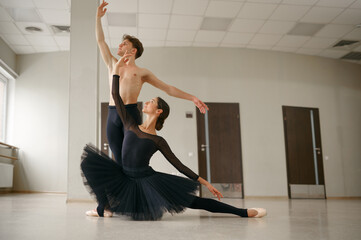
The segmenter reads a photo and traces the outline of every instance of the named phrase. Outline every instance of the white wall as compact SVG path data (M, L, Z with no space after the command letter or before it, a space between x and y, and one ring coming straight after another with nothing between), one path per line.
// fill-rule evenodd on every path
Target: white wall
M12 50L4 41L0 36L0 67L4 68L8 73L9 74L14 77L16 76L16 55Z
M162 80L183 90L194 94L204 101L215 102L238 102L240 105L245 196L287 196L287 184L285 150L282 114L282 105L320 108L320 116L323 156L328 158L324 163L327 196L361 196L359 185L361 181L361 108L361 65L318 57L257 50L220 48L146 48L143 56L137 61L138 65L149 69ZM160 134L165 137L176 154L183 162L197 172L197 152L196 119L185 119L185 111L196 111L192 103L166 96L158 90L146 84L138 100L145 101L155 96L164 97L171 107L171 114ZM109 95L106 69L104 64L100 64L100 75L104 80L100 82L100 101L108 101ZM151 163L157 170L171 172L176 171L158 154L153 159ZM194 157L188 157L188 152L194 152Z
M68 118L69 65L69 52L22 55L18 55L19 78L16 79L14 103L14 122L9 131L11 134L9 143L20 148L20 159L15 166L14 175L14 190L21 191L67 192L67 188Z
M161 79L186 91L194 94L204 101L221 102L238 102L240 105L245 192L245 196L287 196L286 165L281 105L311 107L319 108L320 115L323 155L329 158L324 163L327 196L361 196L359 185L361 181L361 124L361 66L337 60L315 57L246 49L184 48L146 48L144 55L137 61L140 66L148 68ZM15 178L15 190L50 191L66 192L66 182L68 122L68 109L69 53L28 54L19 57L20 77L16 80L14 144L22 149L21 159L16 167ZM164 97L171 106L171 114L163 129L159 134L166 138L176 155L187 165L197 172L196 120L185 118L185 111L196 111L192 103L170 97L146 84L138 100L145 101L155 96ZM99 97L96 92L88 93L101 102L109 101L107 74L104 64L100 62L99 74L100 78ZM150 164L157 170L171 173L176 171L160 154L156 154ZM76 184L74 191L78 191L80 196L89 196L84 187ZM79 157L73 167L74 172L78 169ZM188 152L194 152L194 157L188 157ZM69 185L73 184L73 180L69 178Z

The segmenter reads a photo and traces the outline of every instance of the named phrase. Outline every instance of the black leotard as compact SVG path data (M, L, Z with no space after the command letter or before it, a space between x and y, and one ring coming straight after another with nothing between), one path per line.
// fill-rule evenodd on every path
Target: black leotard
M199 176L183 164L181 162L174 154L171 150L165 139L159 136L143 132L139 129L138 125L130 114L127 112L123 102L119 94L119 75L114 75L113 77L112 94L116 107L118 113L124 125L124 136L122 150L122 164L124 169L143 169L148 167L150 159L155 152L159 150L176 169L188 177L194 180L197 180Z

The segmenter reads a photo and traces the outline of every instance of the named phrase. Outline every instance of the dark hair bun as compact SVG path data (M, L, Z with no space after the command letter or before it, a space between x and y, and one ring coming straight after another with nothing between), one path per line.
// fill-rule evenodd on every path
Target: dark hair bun
M163 126L165 119L169 116L170 110L169 106L162 98L158 97L158 109L162 109L163 111L159 116L157 120L156 125L155 127L157 131L161 130L163 127Z

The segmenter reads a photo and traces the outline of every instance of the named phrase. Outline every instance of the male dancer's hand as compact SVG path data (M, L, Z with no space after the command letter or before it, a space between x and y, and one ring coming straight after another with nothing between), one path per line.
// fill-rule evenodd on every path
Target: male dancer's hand
M101 18L102 17L104 16L107 10L106 8L103 8L109 4L103 0L102 4L98 6L100 7L97 8L97 17Z
M194 97L192 101L193 101L196 106L197 106L201 113L205 114L206 110L209 110L208 106L206 104L196 97Z

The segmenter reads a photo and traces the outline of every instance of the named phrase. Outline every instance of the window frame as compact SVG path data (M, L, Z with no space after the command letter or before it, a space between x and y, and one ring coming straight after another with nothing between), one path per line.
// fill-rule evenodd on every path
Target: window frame
M0 126L2 129L3 136L0 136L0 140L1 142L5 142L6 136L7 115L7 104L8 86L8 81L9 81L7 77L5 77L1 72L0 74L0 81L4 83L4 93L3 100L2 121L3 122L2 126Z

